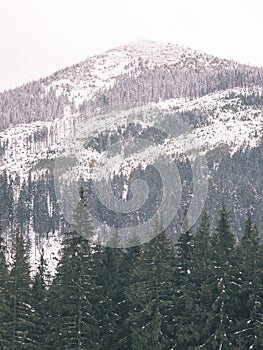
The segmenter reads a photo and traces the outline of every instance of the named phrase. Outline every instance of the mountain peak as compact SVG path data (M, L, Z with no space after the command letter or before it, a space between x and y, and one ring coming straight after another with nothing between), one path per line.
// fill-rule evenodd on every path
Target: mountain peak
M173 43L167 43L146 39L141 39L133 41L132 41L125 44L120 47L128 47L140 49L147 49L145 48L154 49L163 49L167 47L173 47L178 48L182 47L178 45Z
M122 56L124 55L128 56L132 59L141 59L150 63L154 66L166 66L171 65L176 66L179 68L194 70L198 71L204 69L209 69L222 68L233 69L239 64L231 60L224 59L187 47L172 43L166 43L145 39L141 40L133 41L107 51L105 54L113 55L113 54Z

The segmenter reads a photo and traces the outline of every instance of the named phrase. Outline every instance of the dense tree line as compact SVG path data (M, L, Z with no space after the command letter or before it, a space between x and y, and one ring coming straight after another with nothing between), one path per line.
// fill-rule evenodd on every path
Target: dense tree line
M253 215L255 222L261 232L263 227L262 209L263 167L262 157L263 142L255 148L243 147L232 155L227 145L221 145L207 153L207 161L210 173L208 194L206 199L206 203L212 224L215 225L216 217L215 203L225 202L232 210L233 228L239 237L245 227L243 218L248 208ZM0 218L2 225L6 232L16 226L25 233L26 240L32 239L29 234L30 230L35 232L33 239L41 244L41 240L56 231L60 231L64 221L56 196L53 173L54 161L50 160L45 160L37 166L38 173L31 171L26 179L3 172L0 175L0 196L2 200L0 204ZM134 124L130 124L123 130L119 129L114 133L103 133L93 140L92 147L100 152L109 147L121 137L136 137L143 132L140 127ZM182 185L182 200L180 204L180 210L188 209L192 196L192 173L191 166L186 162L176 161L176 165L179 171ZM201 123L200 111L185 112L182 117L190 123L194 120ZM117 175L113 180L116 186L114 195L121 197L123 190L124 179ZM156 140L161 143L162 135L155 134ZM67 213L68 208L63 206L63 213ZM11 235L7 234L9 240ZM147 133L147 129L143 131ZM48 171L45 167L49 167Z
M54 119L63 117L64 113L64 107L69 104L68 96L64 93L57 95L56 90L51 86L48 90L41 81L33 81L15 89L6 91L0 94L0 111L1 119L0 132L12 126L24 123L29 123L42 120L45 121L49 121Z
M117 78L114 85L109 89L100 90L90 102L84 101L79 108L81 113L84 117L93 112L101 111L108 112L146 105L152 102L156 103L160 101L176 98L188 98L193 99L204 96L208 94L229 89L239 88L249 88L253 87L255 90L251 98L244 98L244 103L249 104L255 103L262 105L262 92L263 76L262 69L242 65L238 65L234 68L217 66L208 68L203 66L201 69L197 70L179 67L174 65L156 67L153 69L143 69L136 75L127 73L122 75Z
M223 204L218 216L217 224L214 228L210 226L208 214L204 213L199 226L192 232L184 228L175 243L157 224L152 231L161 233L148 243L125 249L103 247L90 243L74 231L65 235L63 253L54 278L50 279L42 254L39 267L34 277L30 279L30 266L23 236L17 229L13 235L12 265L8 267L5 257L5 249L2 240L0 246L0 349L120 349L124 350L157 349L203 349L212 350L263 349L263 248L259 234L249 215L247 219L242 237L239 241L232 231L229 212ZM135 236L131 238L131 245L139 242L139 238ZM92 232L92 228L87 220L86 230ZM119 238L117 230L114 239L117 243Z
M27 83L20 87L0 93L0 113L1 119L0 132L10 127L21 124L39 121L50 121L64 116L66 109L76 112L86 119L91 114L102 110L108 112L147 104L151 102L181 97L195 98L218 91L240 87L246 88L254 86L257 90L252 98L244 102L249 103L259 103L262 99L263 69L220 59L216 57L210 57L208 68L204 63L203 58L196 53L194 57L181 57L180 62L170 64L150 65L148 59L140 57L131 60L126 68L131 67L131 71L117 76L111 89L106 87L96 92L91 100L84 99L80 105L75 100L76 96L71 94L75 84L83 83L84 95L88 95L84 91L96 86L97 77L93 70L95 57L57 72L45 78Z
M15 177L3 172L0 175L0 196L2 200L0 204L0 217L3 228L7 231L12 229L14 227L18 227L20 231L24 231L24 236L28 241L29 237L29 233L31 229L36 233L36 242L41 241L42 237L47 237L49 233L53 233L61 228L61 216L57 202L54 184L54 177L46 171L41 172L38 176L32 176L31 170L26 179L21 179L18 173Z

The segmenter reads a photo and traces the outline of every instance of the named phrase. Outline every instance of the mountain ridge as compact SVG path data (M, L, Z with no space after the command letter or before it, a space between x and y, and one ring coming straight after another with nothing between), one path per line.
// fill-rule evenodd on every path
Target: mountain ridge
M176 45L142 41L133 44L123 45L56 72L52 75L0 94L1 129L0 134L0 180L1 196L7 202L1 204L4 227L8 232L16 222L22 230L27 232L29 242L37 241L39 246L52 233L61 231L65 223L59 210L53 183L52 185L54 164L61 151L65 137L75 130L77 123L88 123L98 140L114 139L120 127L119 137L130 131L131 125L136 129L136 123L145 119L145 126L150 125L149 114L161 119L168 115L181 119L189 126L189 135L198 140L201 152L207 157L209 168L209 190L208 197L209 209L213 214L214 200L218 204L223 200L234 207L234 227L237 233L241 231L240 219L249 208L259 218L257 222L259 228L263 227L263 223L259 216L262 200L261 152L262 146L263 112L263 69L240 64L229 60L224 60ZM142 164L147 165L152 159L143 151L139 156L141 163L134 157L119 168L124 170L127 175ZM93 149L86 155L85 162L94 164L99 168L99 160L105 151ZM168 139L162 148L157 145L155 155L162 150L168 157L176 153L176 149ZM189 204L191 175L186 168L185 193L184 208ZM118 197L127 198L128 191L123 184L119 186ZM251 163L256 170L255 175L248 167ZM96 166L92 170L93 180L96 174ZM137 112L142 114L141 120L136 117ZM104 148L111 145L105 143Z

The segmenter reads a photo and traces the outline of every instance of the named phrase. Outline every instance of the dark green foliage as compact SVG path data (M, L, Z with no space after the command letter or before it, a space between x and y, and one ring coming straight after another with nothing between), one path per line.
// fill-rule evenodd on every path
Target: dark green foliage
M47 337L49 348L60 349L99 349L98 338L98 324L94 317L93 305L91 303L91 294L93 290L90 279L91 267L91 248L88 241L74 231L68 235L66 240L63 255L58 267L56 276L48 293L48 299L49 321L50 331Z
M241 243L239 247L240 261L239 268L241 288L239 293L240 303L240 308L237 309L240 344L245 348L261 349L263 345L262 333L263 323L263 254L262 247L257 229L254 225L249 214L246 222L244 234L241 240Z
M211 247L211 259L210 263L211 275L209 275L209 284L207 284L211 294L210 308L207 312L207 319L205 325L206 338L205 343L208 349L235 349L237 345L235 337L236 327L236 316L234 312L236 304L240 301L235 297L239 291L240 287L238 279L237 258L235 243L235 237L231 231L230 224L230 217L224 203L219 213L218 223L212 238Z
M8 336L8 326L9 326L7 321L8 317L9 306L8 291L9 271L8 271L6 262L5 257L5 248L3 242L1 225L0 228L0 349L8 349L8 344L10 344Z
M15 239L13 245L13 257L12 255L13 262L10 274L8 290L9 294L9 308L7 320L8 324L8 334L10 342L9 349L21 349L27 350L36 348L32 336L35 326L35 317L34 310L32 306L31 292L30 287L31 282L28 258L25 248L25 243L21 234L17 230L15 234Z
M231 267L232 259L234 251L235 243L235 235L231 232L229 212L227 210L226 206L223 204L219 214L219 218L215 232L213 236L212 243L213 255L215 263L218 263L218 268L227 267L225 268Z
M35 316L36 322L34 330L32 333L32 337L36 345L36 348L40 348L44 350L49 348L49 347L46 341L46 334L50 331L49 324L48 313L46 305L47 305L47 288L49 280L49 276L47 272L47 267L46 262L44 259L44 252L42 249L42 253L40 257L40 262L35 276L33 280L31 295L32 305L35 311Z
M172 308L173 301L170 297L172 286L172 275L171 266L172 256L171 243L167 238L165 234L161 233L149 243L143 245L134 265L128 290L128 297L132 304L132 308L130 312L131 334L131 349L166 349L173 346L173 340L170 333L171 333L173 319L167 316L167 311Z
M211 280L210 263L211 248L210 239L210 227L208 217L204 212L201 222L200 227L193 237L189 231L182 232L175 247L175 254L174 285L175 290L174 297L176 308L176 313L174 316L176 320L176 328L175 330L177 349L194 349L204 341L206 335L204 331L204 326L207 320L207 316L211 303L210 284Z
M129 269L134 258L134 256L130 250L130 254L119 248L115 248L96 246L92 258L92 263L94 290L93 304L96 305L96 318L98 322L100 342L102 349L118 349L122 350L129 349L129 327L128 320L129 302L125 294L125 290L129 277ZM117 246L119 238L117 230L109 243L111 247Z
M259 234L249 215L246 222L243 236L238 243L232 232L229 212L223 204L215 229L211 228L208 215L203 214L198 228L192 232L184 228L174 246L164 232L156 235L161 229L155 228L152 240L146 244L125 249L94 246L76 231L66 234L61 258L54 280L50 280L42 251L39 267L35 275L31 280L24 240L18 230L14 236L11 271L7 267L2 239L0 246L0 350L47 349L79 349L146 350L150 349L169 350L195 350L199 349L212 350L263 349L263 250ZM85 237L92 237L93 233L88 216L85 215L85 224L81 227ZM118 246L119 237L117 230L110 243L111 246ZM131 246L138 241L138 236L130 237Z

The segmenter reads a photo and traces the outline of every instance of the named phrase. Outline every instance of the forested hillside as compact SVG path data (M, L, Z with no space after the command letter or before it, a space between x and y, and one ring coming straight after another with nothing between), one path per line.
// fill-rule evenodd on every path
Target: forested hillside
M51 75L0 94L0 220L1 232L0 255L0 350L60 349L151 350L261 350L263 346L263 216L263 69L219 58L176 45L142 41L113 49L56 72ZM168 226L162 227L164 213L159 210L164 189L162 176L154 168L157 162L167 161L176 170L165 193L176 192L178 201L167 209L173 213ZM147 195L136 210L126 210L136 195L136 180L144 182ZM107 236L107 230L94 228L92 220L100 215L115 231L113 236ZM137 224L154 218L158 218L147 234L149 239L141 242L144 233ZM95 196L94 187L104 180L109 184L109 196ZM84 199L91 209L88 221L75 200L81 204ZM188 225L188 214L194 206L197 212L194 222ZM114 201L98 201L114 197L122 211L109 206ZM197 171L193 164L200 154L203 161ZM65 161L65 166L58 176L59 165ZM72 159L66 152L73 149ZM84 136L77 138L80 128ZM76 222L71 221L71 214L75 215ZM163 174L168 174L167 168L163 167Z
M204 212L199 226L193 231L182 231L176 243L172 243L172 237L166 234L156 222L153 233L159 232L156 238L146 244L126 249L109 248L91 244L75 232L65 234L62 257L57 268L55 276L51 278L42 254L36 275L32 278L29 273L31 269L25 243L19 230L13 231L12 264L8 265L5 259L5 247L2 239L0 249L0 348L4 350L15 349L128 349L163 349L168 350L175 349L186 350L193 349L222 350L250 349L261 350L263 345L263 248L260 235L250 215L246 219L242 237L238 241L231 227L231 218L224 204L218 214L216 226L211 227L209 216ZM140 243L138 237L133 236L133 243ZM116 230L116 242L120 239ZM93 231L90 225L87 230Z

